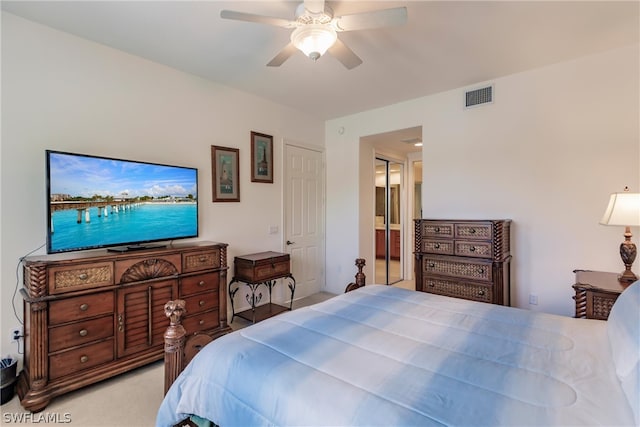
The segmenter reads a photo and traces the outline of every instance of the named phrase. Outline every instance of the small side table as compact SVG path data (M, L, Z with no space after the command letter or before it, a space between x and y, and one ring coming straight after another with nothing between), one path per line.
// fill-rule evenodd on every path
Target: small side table
M581 318L607 320L612 307L616 300L623 290L618 280L619 274L615 273L584 270L574 270L576 277L576 283L572 286L576 292L573 298L575 301L576 318Z
M238 316L254 323L276 315L285 311L291 311L295 290L296 282L290 271L290 254L269 251L234 257L234 276L229 285L229 295L231 303L232 313L230 323ZM272 290L278 279L289 279L288 286L291 292L291 298L289 308L272 302ZM251 305L250 309L235 314L234 297L240 288L240 282L244 282L249 287L250 291L246 296L247 302ZM262 284L267 288L269 295L269 302L259 305L263 295L258 289Z

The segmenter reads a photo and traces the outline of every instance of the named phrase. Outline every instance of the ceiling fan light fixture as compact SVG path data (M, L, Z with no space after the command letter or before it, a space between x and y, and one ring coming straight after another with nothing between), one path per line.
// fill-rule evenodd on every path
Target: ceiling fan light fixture
M291 41L295 47L301 51L310 58L315 61L325 53L337 40L337 34L335 30L328 25L322 24L306 24L293 31L291 35Z

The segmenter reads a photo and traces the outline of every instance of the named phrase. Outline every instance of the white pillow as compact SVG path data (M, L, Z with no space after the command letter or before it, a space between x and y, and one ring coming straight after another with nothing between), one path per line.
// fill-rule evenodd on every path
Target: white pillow
M640 281L636 281L622 292L614 304L609 315L607 323L607 329L614 362L618 376L627 375L633 369L640 359Z
M640 332L640 281L636 281L622 292L614 304L608 318L607 325L607 330L616 373L621 382L624 391L635 415L636 422L640 424Z

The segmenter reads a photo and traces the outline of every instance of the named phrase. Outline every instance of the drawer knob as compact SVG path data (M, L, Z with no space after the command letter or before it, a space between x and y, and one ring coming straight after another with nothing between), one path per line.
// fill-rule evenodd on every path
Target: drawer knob
M428 266L430 268L434 268L435 266L435 264L433 263L429 263Z
M484 290L480 290L478 293L479 296L483 296L485 295L485 291Z
M80 357L80 362L82 363L86 363L89 359L89 357L85 355L84 355Z
M433 287L435 286L434 282L430 281L429 283L428 281L428 285L429 287Z
M480 274L484 274L485 273L485 269L483 268L479 268L479 270L478 270Z
M82 337L83 337L87 336L88 332L86 329L83 329L79 331L79 335Z
M201 307L205 305L207 303L203 300L200 300L199 302L199 306L201 306Z
M471 246L469 250L472 252L475 252L476 251L476 247L475 246Z
M440 244L438 243L437 242L434 246L435 249L439 249L440 248Z
M198 284L198 286L203 287L201 286L205 286L206 282L205 284L205 281L200 281Z
M88 274L86 273L82 273L78 275L78 279L82 280L83 281L88 279Z
M440 232L440 227L435 227L435 232L438 233Z
M84 303L82 304L81 304L79 308L80 308L81 311L87 311L89 307L89 305L85 303Z
M199 325L202 325L206 322L204 320L200 320L199 323Z
M205 256L200 256L199 259L200 262L203 263L207 260L207 257Z
M477 231L473 228L469 230L471 231L470 232L471 234L475 234L476 232Z

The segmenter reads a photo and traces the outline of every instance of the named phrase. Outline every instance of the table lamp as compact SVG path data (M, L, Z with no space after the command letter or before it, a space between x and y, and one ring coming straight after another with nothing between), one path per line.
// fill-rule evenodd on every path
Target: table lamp
M625 239L620 246L620 253L625 269L619 278L619 281L624 288L639 279L631 270L631 267L637 255L637 250L636 246L631 240L632 235L630 226L640 226L640 193L630 193L627 186L623 192L611 194L608 206L600 223L606 225L625 226Z

